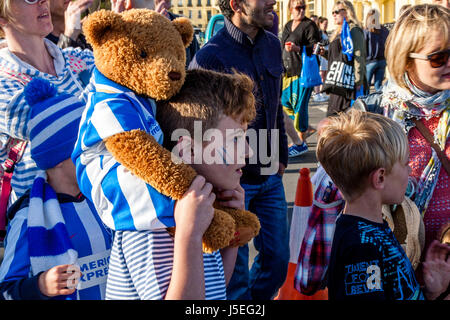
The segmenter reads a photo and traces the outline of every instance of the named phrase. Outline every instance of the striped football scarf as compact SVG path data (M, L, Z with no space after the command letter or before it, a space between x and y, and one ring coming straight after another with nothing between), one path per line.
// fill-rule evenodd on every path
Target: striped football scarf
M46 172L40 171L36 177L31 188L28 218L28 234L30 261L32 274L36 275L41 272L46 271L58 265L71 264L75 264L78 257L78 252L74 249L69 237L56 193L53 189L47 182ZM65 299L76 299L77 294L76 290L72 295L63 297Z

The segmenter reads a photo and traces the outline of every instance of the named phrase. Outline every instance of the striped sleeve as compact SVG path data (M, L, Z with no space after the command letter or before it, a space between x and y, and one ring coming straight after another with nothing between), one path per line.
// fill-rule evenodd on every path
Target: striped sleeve
M38 275L30 278L30 273L31 269L28 246L27 223L28 208L26 207L17 212L14 218L9 225L6 240L4 258L0 268L0 300L12 300L49 299L41 293L38 286Z
M116 134L137 129L146 130L143 120L139 112L131 102L127 99L125 95L121 96L120 94L110 99L104 100L94 106L92 114L90 116L90 126L87 126L85 135L83 136L88 140L84 141L84 145L89 146L103 140Z
M2 77L0 80L0 120L0 132L7 132L10 136L21 139L28 140L28 128L27 123L29 111L29 107L25 100L23 92L23 86L20 82Z

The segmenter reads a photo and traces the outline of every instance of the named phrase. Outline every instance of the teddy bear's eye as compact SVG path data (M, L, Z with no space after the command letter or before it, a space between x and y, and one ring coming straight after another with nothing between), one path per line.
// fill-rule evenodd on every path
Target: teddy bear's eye
M142 58L146 58L147 56L146 50L145 52L143 49L140 53L140 57Z

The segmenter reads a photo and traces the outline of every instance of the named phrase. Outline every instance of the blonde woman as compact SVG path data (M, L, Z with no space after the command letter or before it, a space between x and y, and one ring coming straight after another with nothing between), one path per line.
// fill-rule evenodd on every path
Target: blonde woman
M330 94L328 105L327 116L333 115L346 110L351 106L351 100L355 98L356 92L360 90L362 85L367 90L366 69L366 48L363 30L361 24L356 17L354 8L350 1L337 1L334 6L332 12L335 23L337 27L330 40L329 50L324 52L324 56L328 58L328 70L326 80L324 86L324 91ZM337 79L342 69L332 69L339 65L340 57L342 53L342 45L340 37L345 18L350 28L350 34L353 44L353 58L350 62L346 57L343 57L347 65L353 68L354 78L354 82L343 80L343 83L338 83ZM344 77L349 79L351 77Z
M32 78L37 77L46 79L55 85L58 89L80 97L86 101L87 93L85 89L89 82L90 74L94 67L94 58L91 51L71 48L62 50L49 40L45 38L53 29L48 0L0 0L0 27L3 32L8 46L0 50L0 163L3 164L8 156L6 149L12 138L28 141L29 137L28 117L30 109L24 98L24 87ZM36 165L30 156L30 147L28 143L20 160L15 166L11 184L13 191L18 198L25 193L31 186L37 171Z
M384 53L386 40L389 33L388 29L381 25L379 19L380 19L380 15L379 11L375 9L371 9L367 14L364 32L367 52L366 63L366 75L369 88L374 77L374 86L376 91L379 91L385 76L386 62Z
M415 191L414 200L423 216L425 227L425 249L435 239L437 239L440 228L450 221L450 182L448 168L445 167L450 155L449 133L450 129L450 65L449 61L450 47L450 10L441 5L424 4L411 7L404 11L389 34L386 45L386 56L390 78L383 90L381 102L385 115L395 120L401 124L408 135L410 151L410 159L409 164L412 169L411 175L417 182L417 187ZM436 153L432 146L420 131L428 133L441 151ZM425 128L421 128L421 123Z

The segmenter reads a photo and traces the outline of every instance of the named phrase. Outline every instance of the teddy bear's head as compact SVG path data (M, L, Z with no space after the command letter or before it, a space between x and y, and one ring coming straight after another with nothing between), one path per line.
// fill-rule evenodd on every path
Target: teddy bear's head
M140 95L144 95L159 100L168 99L177 93L184 83L185 75L185 64L186 56L185 49L193 39L193 27L187 18L178 18L172 21L154 11L146 9L131 9L119 14L108 10L102 10L92 13L83 24L83 31L87 40L93 48L96 66L101 73L109 79L121 85L126 87Z

